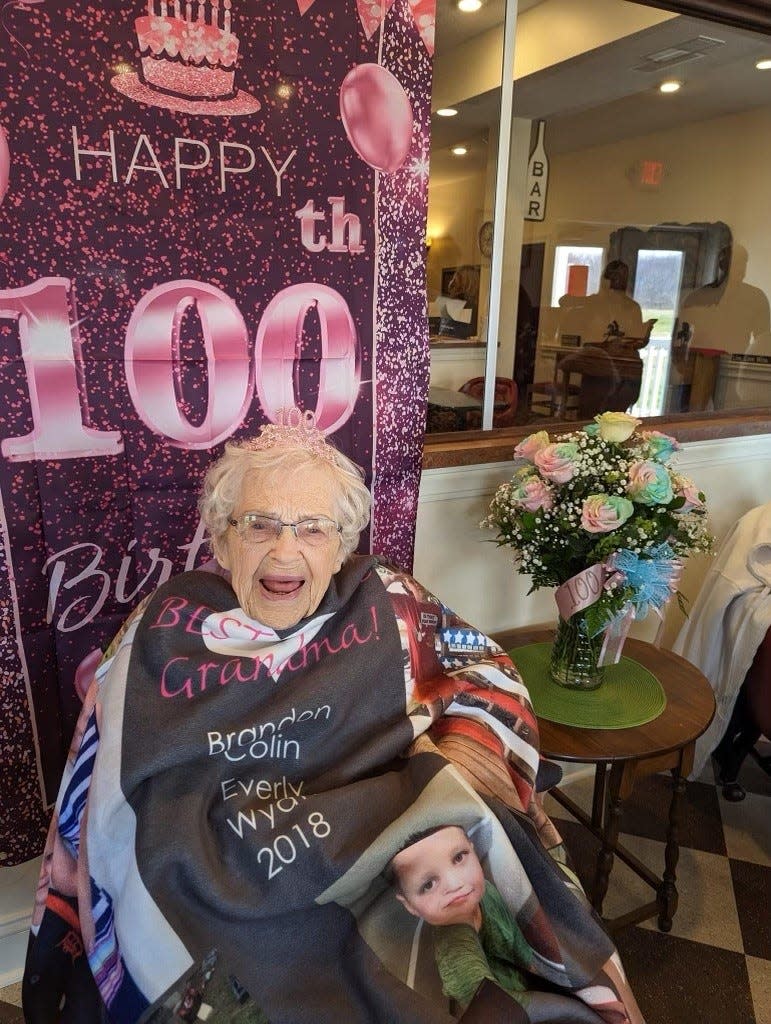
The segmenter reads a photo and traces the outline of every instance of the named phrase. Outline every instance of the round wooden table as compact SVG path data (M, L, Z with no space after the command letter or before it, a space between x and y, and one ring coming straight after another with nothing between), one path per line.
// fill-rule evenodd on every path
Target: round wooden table
M554 723L539 717L541 752L547 758L596 766L591 816L583 811L558 788L551 791L556 800L601 841L594 882L589 896L593 905L600 915L616 854L656 891L656 900L606 923L611 932L657 915L660 930L669 932L677 905L676 870L679 855L678 832L681 799L693 762L695 741L708 727L716 710L713 691L702 673L682 657L639 640L627 639L622 654L640 663L660 681L668 701L661 715L645 725L621 729L590 729ZM664 873L660 878L618 842L623 802L632 792L637 778L669 769L673 779L666 838ZM516 660L516 647L552 641L552 630L520 629L497 638Z

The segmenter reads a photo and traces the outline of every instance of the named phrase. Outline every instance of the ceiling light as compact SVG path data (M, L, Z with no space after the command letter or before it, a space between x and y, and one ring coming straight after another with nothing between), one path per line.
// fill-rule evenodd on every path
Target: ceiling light
M472 13L478 11L482 6L482 0L458 0L457 6L460 11L464 13Z
M680 81L673 80L662 82L658 90L663 93L673 93L679 91L682 85Z
M454 155L459 156L463 156L467 154L467 148L463 146L454 146L451 151Z
M457 109L450 107L443 108L439 108L436 112L437 115L443 117L451 117L456 116L458 112Z
M771 59L762 59L757 61L755 65L756 69L761 70L767 70L771 69Z

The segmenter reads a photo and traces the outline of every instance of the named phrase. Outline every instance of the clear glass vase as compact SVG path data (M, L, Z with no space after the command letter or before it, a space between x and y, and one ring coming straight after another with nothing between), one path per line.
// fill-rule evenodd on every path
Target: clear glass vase
M584 616L578 613L566 621L560 618L552 648L550 663L550 674L555 683L567 688L590 691L600 687L604 678L604 668L598 665L603 639L602 633L592 638L588 633Z

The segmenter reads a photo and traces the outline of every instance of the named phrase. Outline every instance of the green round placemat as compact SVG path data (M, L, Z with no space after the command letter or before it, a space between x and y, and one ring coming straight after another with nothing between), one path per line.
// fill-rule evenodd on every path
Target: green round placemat
M606 666L605 679L600 687L592 691L573 690L557 685L550 677L549 668L551 643L538 643L517 648L509 652L529 691L534 710L538 716L551 722L584 728L603 729L621 729L642 725L658 717L666 707L666 696L661 685L654 675L633 659L623 656L618 664Z

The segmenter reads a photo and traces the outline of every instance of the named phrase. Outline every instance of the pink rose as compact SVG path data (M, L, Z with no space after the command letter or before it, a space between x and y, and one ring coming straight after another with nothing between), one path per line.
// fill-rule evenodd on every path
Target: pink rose
M682 513L694 510L704 510L705 506L699 491L693 481L686 477L675 474L673 481L674 486L673 489L676 497L681 497L685 499L685 504L678 511Z
M532 434L527 437L519 444L515 447L514 452L515 457L527 459L528 461L532 462L535 455L549 444L549 434L544 430Z
M634 514L634 506L632 502L625 498L603 494L595 494L586 498L583 504L581 522L583 528L590 533L607 533L616 529L628 520Z
M651 505L665 505L672 501L673 495L672 482L668 470L663 464L650 460L634 462L629 468L629 477L627 487L627 492L632 499L640 504Z
M515 487L511 489L510 497L516 504L532 512L551 509L554 502L551 490L540 477L533 475L524 479Z
M535 465L543 476L548 480L561 484L568 482L575 476L577 471L576 460L578 453L578 446L573 443L557 443L550 444L536 452L533 459Z
M654 458L662 462L667 461L674 452L680 449L680 444L674 437L655 430L649 431L641 431L640 434L646 441Z

